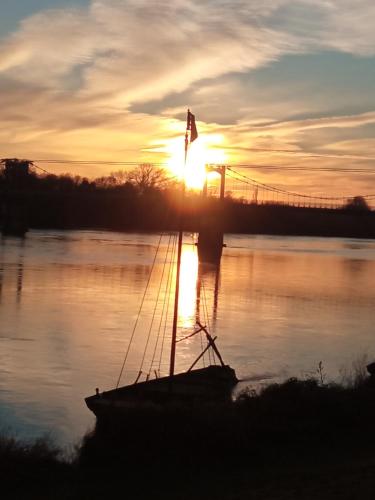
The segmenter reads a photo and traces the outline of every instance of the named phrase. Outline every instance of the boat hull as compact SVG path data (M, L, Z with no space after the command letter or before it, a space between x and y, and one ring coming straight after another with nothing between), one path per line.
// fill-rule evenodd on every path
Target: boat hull
M164 377L134 384L90 396L85 399L88 408L99 418L121 414L132 409L163 406L208 403L230 401L233 388L238 381L234 370L228 366L210 366L205 368L194 370L169 377Z

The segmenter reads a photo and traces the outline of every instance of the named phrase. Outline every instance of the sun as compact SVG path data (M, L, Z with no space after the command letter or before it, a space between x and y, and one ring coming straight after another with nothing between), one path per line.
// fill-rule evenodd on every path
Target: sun
M171 139L166 146L166 150L168 157L167 162L169 170L179 179L185 178L185 184L188 189L194 189L198 190L203 188L206 178L206 173L205 164L225 163L226 157L224 150L219 147L224 143L222 135L216 134L208 134L206 135L200 135L189 147L187 158L186 166L184 166L184 138L179 138Z

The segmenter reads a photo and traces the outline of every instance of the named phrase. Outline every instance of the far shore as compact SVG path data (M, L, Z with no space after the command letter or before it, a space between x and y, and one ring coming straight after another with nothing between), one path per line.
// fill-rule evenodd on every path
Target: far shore
M292 200L247 200L233 197L228 191L223 199L202 196L199 192L188 192L182 201L180 190L165 177L154 179L152 175L163 175L150 167L147 180L127 176L118 178L111 176L90 181L79 177L48 175L41 176L31 172L25 177L17 175L9 178L0 172L0 228L4 232L24 233L28 228L51 229L88 229L99 228L118 231L159 231L178 230L180 223L180 212L184 230L194 232L209 232L303 236L362 238L375 238L375 212L363 197L359 196L331 204L323 200L312 206L303 197Z

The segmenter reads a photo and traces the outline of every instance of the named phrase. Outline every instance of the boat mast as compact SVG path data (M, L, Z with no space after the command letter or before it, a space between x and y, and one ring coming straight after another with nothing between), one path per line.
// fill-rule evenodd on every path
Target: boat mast
M189 109L187 112L187 122L185 136L185 144L184 167L182 185L179 210L178 235L177 260L176 279L173 320L172 333L169 376L174 376L175 363L176 345L177 334L178 314L179 291L180 285L180 270L181 264L182 242L183 237L182 218L183 203L185 195L185 171L189 141L188 130L191 130L191 114Z
M170 361L170 366L169 375L172 376L174 375L175 361L176 343L177 333L178 311L179 292L180 280L181 253L182 251L182 231L183 230L179 229L178 243L177 260L176 280L174 310L172 332L172 339Z

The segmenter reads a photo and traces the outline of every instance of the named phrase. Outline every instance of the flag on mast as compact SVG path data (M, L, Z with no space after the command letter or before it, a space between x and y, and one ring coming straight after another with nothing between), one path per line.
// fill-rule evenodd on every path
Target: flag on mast
M190 143L192 143L196 138L197 140L198 134L197 129L195 121L195 115L190 112L190 110L188 110L187 117L187 130L191 131L190 132Z

